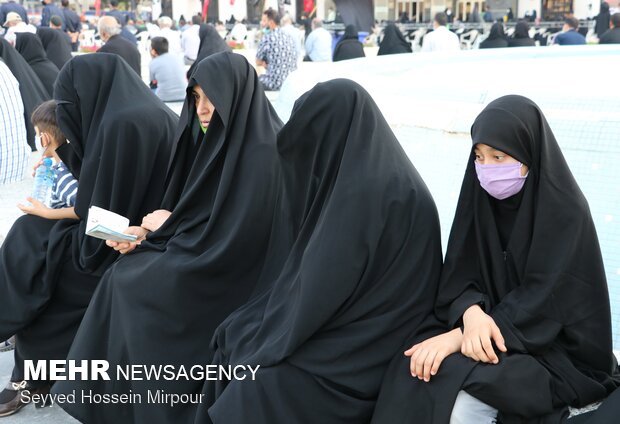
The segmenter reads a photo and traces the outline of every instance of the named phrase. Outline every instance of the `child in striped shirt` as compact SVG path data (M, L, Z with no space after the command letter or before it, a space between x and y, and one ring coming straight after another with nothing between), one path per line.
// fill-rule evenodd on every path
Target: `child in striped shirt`
M56 105L54 99L43 103L34 110L31 119L36 132L37 149L42 152L42 157L52 157L56 163L53 167L55 174L54 184L52 190L51 202L49 207L35 199L28 197L27 199L32 205L17 205L23 212L49 219L79 219L74 210L78 187L78 183L69 170L60 159L54 150L67 141L56 122Z

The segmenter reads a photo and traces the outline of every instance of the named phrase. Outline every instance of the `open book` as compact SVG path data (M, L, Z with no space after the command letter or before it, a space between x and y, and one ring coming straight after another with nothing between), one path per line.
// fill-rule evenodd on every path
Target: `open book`
M122 233L129 227L129 219L115 213L92 205L89 209L85 234L97 238L119 242L134 241L138 238L134 235L126 234Z

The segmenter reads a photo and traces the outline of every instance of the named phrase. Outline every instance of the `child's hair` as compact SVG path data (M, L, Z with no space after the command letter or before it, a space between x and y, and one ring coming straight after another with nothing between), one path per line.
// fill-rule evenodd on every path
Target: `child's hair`
M48 100L39 105L33 112L31 117L32 125L38 127L40 132L44 132L50 135L56 144L60 145L66 141L66 138L58 126L56 119L56 104L54 100Z
M169 44L168 40L164 37L153 37L151 40L151 47L157 54L158 55L162 55L169 52Z

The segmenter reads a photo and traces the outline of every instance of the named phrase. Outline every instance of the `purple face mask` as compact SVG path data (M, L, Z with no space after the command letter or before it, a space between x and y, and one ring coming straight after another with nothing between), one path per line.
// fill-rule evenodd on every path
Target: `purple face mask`
M521 177L521 163L498 164L492 165L482 165L475 161L475 168L481 187L493 197L499 200L503 200L516 194L523 188L527 175Z

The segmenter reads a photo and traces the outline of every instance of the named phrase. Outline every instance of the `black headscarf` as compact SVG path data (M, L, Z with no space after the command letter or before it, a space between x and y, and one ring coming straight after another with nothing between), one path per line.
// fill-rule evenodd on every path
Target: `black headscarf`
M383 37L381 40L378 55L382 55L406 53L412 53L411 43L407 41L399 29L392 22L383 29Z
M29 33L18 33L16 39L15 48L24 58L39 78L47 90L51 97L53 93L53 86L59 71L58 67L48 59L40 39L36 35Z
M231 50L230 46L224 41L213 25L203 23L200 25L199 32L200 43L197 57L194 63L190 67L187 73L188 80L190 78L194 70L201 60L213 54L221 52L230 52Z
M358 33L354 25L347 25L345 32L341 39L336 46L333 53L333 61L337 61L351 59L361 57L365 57L365 53L361 42L359 42Z
M36 107L45 101L50 99L50 96L42 82L23 57L2 37L0 37L0 56L15 77L19 83L19 88L24 107L24 117L27 133L27 142L34 151L36 149L34 140L35 134L34 128L30 119L32 113Z
M166 193L160 207L172 211L172 215L132 253L121 258L106 273L86 315L68 358L94 359L104 357L112 364L169 364L191 366L208 364L212 356L209 343L215 328L234 310L249 298L262 272L272 227L278 180L276 164L276 134L282 124L265 95L252 66L242 56L231 53L220 53L209 57L198 65L190 81L177 132L175 151L168 174ZM192 422L195 405L188 404L171 408L163 404L119 405L103 406L77 403L63 406L72 414L88 422ZM190 394L201 392L202 381L116 381L78 381L55 385L59 392L91 389L98 393L142 393L146 399L146 391L161 389L168 393ZM198 125L192 88L198 83L216 109L204 136ZM175 349L161 349L162 342Z
M522 47L535 46L535 41L529 35L529 24L525 21L521 20L515 25L515 29L512 37L508 41L508 47Z
M48 58L50 60L61 70L64 64L72 58L70 41L67 37L67 34L60 30L44 27L37 27L37 35L40 39L45 50Z
M119 255L102 240L84 235L89 206L98 206L128 217L132 225L139 225L143 216L159 206L164 192L164 182L177 118L148 88L120 57L114 55L99 54L76 57L60 71L55 87L56 113L58 125L69 141L55 150L79 180L75 211L80 219L49 220L27 214L15 221L1 251L0 272L0 338L17 333L16 359L61 359L65 358L87 306L102 274ZM23 379L18 370L13 377Z
M176 122L176 116L161 103L135 73L127 73L128 64L116 55L103 53L96 55L87 55L76 58L60 71L55 87L54 96L57 103L57 124L70 142L57 152L80 182L75 207L76 214L84 220L87 216L89 207L94 205L114 212L129 218L131 225L139 225L144 215L156 208L162 200L163 184ZM82 230L76 233L72 246L79 251L76 259L80 267L100 274L117 256L103 241L84 235L85 221L81 221ZM137 116L149 117L144 124L136 120Z
M285 262L277 274L270 274L263 293L230 316L217 330L214 339L217 364L261 364L256 381L232 381L208 412L215 423L234 422L274 423L295 422L365 422L369 420L383 374L392 355L401 345L406 331L431 312L441 263L440 240L437 213L430 194L371 97L362 87L349 80L333 80L316 86L297 101L290 119L277 137L285 190L275 218L280 230L272 244L280 252L282 246L288 245Z
M569 169L551 129L539 107L527 98L511 95L494 100L478 116L471 129L473 144L482 143L506 153L530 168L524 187L518 194L502 201L496 201L481 187L475 171L473 146L469 156L444 263L435 310L437 317L448 326L443 331L458 326L465 309L479 303L499 327L508 351L499 355L499 363L495 365L476 362L458 353L449 356L430 383L415 382L401 364L400 379L402 385L391 393L398 398L399 393L412 400L409 410L434 423L448 422L452 405L460 388L498 410L501 423L559 423L570 405L580 407L605 398L620 382L612 346L610 306L605 274L598 240L587 202ZM387 417L389 408L382 407L381 416Z
M492 25L490 30L489 35L485 40L481 42L480 47L481 49L488 48L497 48L508 47L508 42L504 30L503 23L497 22Z

